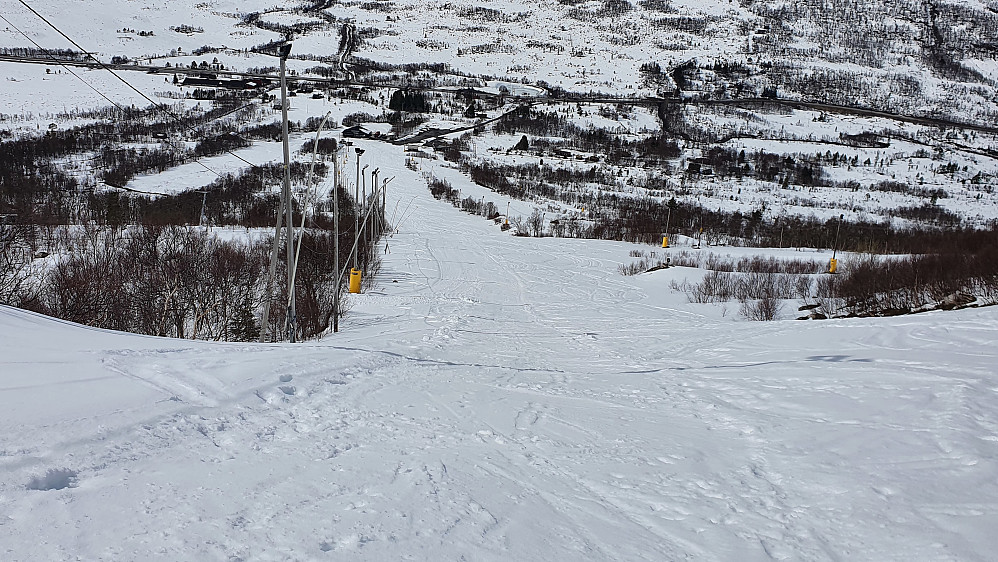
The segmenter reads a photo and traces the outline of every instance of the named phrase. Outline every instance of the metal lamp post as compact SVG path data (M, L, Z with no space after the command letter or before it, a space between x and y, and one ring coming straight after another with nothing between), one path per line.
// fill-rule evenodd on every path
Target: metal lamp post
M289 294L293 293L293 267L295 250L294 245L293 209L290 184L290 155L288 125L288 113L286 67L286 61L291 49L291 44L283 46L280 53L282 108L282 127L284 166L284 178L283 197L285 201L287 235L286 240L287 288ZM295 343L296 321L296 312L294 299L290 299L287 309L286 322L286 329L290 343Z
M381 206L383 223L382 230L386 230L389 225L387 222L387 219L385 215L387 207L387 185L396 178L393 175L392 177L382 181L382 187L381 192L382 198L382 202Z
M835 259L837 250L838 241L841 224L844 218L844 214L840 214L839 220L837 226L835 240L833 246L833 259Z
M373 210L376 211L378 202L377 189L378 191L377 179L379 174L380 168L375 168L372 172L372 190L369 203ZM377 215L372 213L371 222L368 227L369 239L369 253L373 252L374 245L376 237L376 232L375 223Z
M340 268L340 236L338 191L339 193L339 149L353 147L352 141L344 140L337 148L334 154L334 194L333 198L334 208L334 265L335 279L333 313L333 329L334 333L338 332L339 325L340 299L341 290L344 271Z
M339 206L338 202L339 180L339 168L338 163L339 151L343 146L342 144L337 146L333 156L334 177L333 186L334 240L334 272L335 278L333 312L333 329L334 333L338 333L339 315L339 303L341 276L339 261L340 256L339 247Z
M364 151L365 150L355 146L355 151L357 158L356 167L357 165L357 178L355 186L355 207L354 211L355 219L355 242L359 233L359 211L358 204L360 183L361 177L360 158ZM359 268L357 246L356 242L354 245L353 260L353 269L358 270Z
M361 168L360 179L361 183L360 188L361 190L359 202L360 206L360 211L365 214L365 218L360 226L360 230L357 234L359 240L365 240L365 234L368 228L367 223L367 216L366 211L367 205L366 182L366 171L371 165L366 164ZM366 275L368 264L367 251L361 260L365 276ZM360 251L360 246L358 241L357 249L358 255Z

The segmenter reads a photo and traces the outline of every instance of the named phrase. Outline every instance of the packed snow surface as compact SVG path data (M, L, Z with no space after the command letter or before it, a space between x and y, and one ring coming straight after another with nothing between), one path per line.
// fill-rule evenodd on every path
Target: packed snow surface
M674 268L627 278L616 271L634 246L615 242L510 237L494 224L432 199L421 177L388 157L384 145L366 143L389 183L388 214L398 225L372 289L352 298L340 334L296 345L221 344L143 337L91 329L0 307L0 556L4 560L876 560L989 560L998 552L998 308L883 319L750 323L714 306L694 305L667 287L697 271Z

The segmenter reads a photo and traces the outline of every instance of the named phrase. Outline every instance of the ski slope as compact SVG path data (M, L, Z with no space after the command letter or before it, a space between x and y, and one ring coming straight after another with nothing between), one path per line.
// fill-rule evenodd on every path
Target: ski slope
M403 167L400 148L360 141L390 182L388 208L397 225L373 289L351 299L339 334L297 345L217 344L143 337L91 329L0 307L0 560L990 560L998 548L998 350L998 310L990 308L885 319L749 323L669 291L669 281L697 274L681 267L627 278L616 272L634 246L615 242L510 237L493 224L432 199L420 175Z

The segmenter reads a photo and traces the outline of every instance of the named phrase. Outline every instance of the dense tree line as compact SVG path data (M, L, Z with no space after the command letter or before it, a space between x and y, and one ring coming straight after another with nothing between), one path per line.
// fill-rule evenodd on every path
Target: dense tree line
M153 171L159 173L184 162L184 158L171 149L167 148L140 149L130 148L112 148L106 145L93 159L95 167L103 168L97 176L106 184L116 187L123 187L133 178L141 173Z
M169 195L151 196L109 192L92 195L89 203L94 221L107 225L145 224L165 226L199 224L203 207L204 217L209 225L259 227L273 224L279 208L278 187L283 183L283 165L267 164L247 168L236 174L225 174L202 188ZM310 165L293 161L290 171L293 186L305 184ZM325 163L317 163L314 169L315 181L319 181L328 172Z
M211 123L204 122L204 113L190 112L180 117L180 122L157 120L156 111L127 109L113 111L95 123L63 130L51 130L44 134L0 142L0 215L15 215L21 224L69 224L92 221L108 224L127 224L145 220L155 224L185 224L199 217L200 197L190 194L160 197L155 201L140 197L126 198L116 194L99 192L96 180L120 189L140 173L159 172L201 158L220 154L248 146L251 138L270 138L281 131L275 124L239 128L238 119ZM230 223L242 216L250 217L273 211L264 201L262 209L248 209L262 202L242 200L240 208L232 208L218 215L219 223ZM164 138L182 138L193 131L204 132L190 150L185 143L157 140ZM222 191L221 198L226 199L230 195ZM293 174L301 176L301 169L296 169ZM141 146L121 146L125 142ZM220 115L214 109L209 114Z
M34 230L6 223L0 218L0 303L17 306L23 301L31 301L32 248Z
M76 61L86 60L89 56L85 53L67 49L39 49L27 47L2 47L0 50L0 55L17 57L50 58L55 58L63 60Z
M424 113L430 109L429 108L425 94L419 91L405 90L396 90L392 95L389 102L388 108L393 111Z
M16 304L51 316L98 327L151 335L196 339L243 341L258 339L261 328L256 313L268 298L265 291L272 239L249 242L221 241L202 230L177 227L132 227L122 231L92 226L66 235L66 241L75 251L60 260L38 280L32 297ZM306 232L297 275L297 321L300 338L316 337L329 327L332 312L333 268L331 232ZM273 296L269 333L280 333L283 325L287 295L281 287ZM350 246L342 243L341 263L346 263ZM278 279L285 278L286 262L279 262Z
M781 155L769 153L762 150L746 152L727 147L711 147L704 152L702 157L695 163L697 172L702 171L702 166L709 166L712 174L723 179L728 178L754 177L766 181L810 187L830 185L825 172L812 155L797 154L793 155Z
M170 116L164 120L163 109L146 109L122 108L111 111L96 122L70 128L50 130L44 134L24 137L0 143L0 177L15 173L28 173L40 162L76 153L98 151L110 143L132 143L147 142L154 135L166 135L176 139L184 133L198 129L232 111L228 108L217 107L207 111L178 107L169 108Z

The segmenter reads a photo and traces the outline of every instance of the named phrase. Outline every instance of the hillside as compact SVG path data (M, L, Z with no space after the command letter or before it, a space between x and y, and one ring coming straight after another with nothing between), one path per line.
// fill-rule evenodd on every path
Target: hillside
M993 2L730 2L703 6L697 2L564 1L523 4L512 2L350 2L290 3L285 7L249 2L92 3L91 8L36 7L40 14L106 62L114 59L158 66L213 62L228 70L273 72L277 59L250 51L287 35L295 41L289 65L300 76L388 85L359 98L375 104L359 113L377 116L383 112L392 87L482 86L498 78L506 91L521 83L552 88L546 96L676 97L687 101L664 113L652 103L641 105L631 120L628 107L588 104L576 114L570 103L534 105L538 111L564 112L572 124L625 134L625 140L642 140L663 127L665 136L680 141L677 156L664 167L634 163L630 172L599 154L611 175L638 174L628 185L744 212L763 207L771 216L834 215L841 211L869 211L875 221L908 215L929 201L978 225L998 216L993 198L998 155L994 131L924 125L843 112L841 108L859 108L894 115L988 126L998 121L997 11ZM5 99L0 109L12 127L36 125L29 115L45 121L108 104L76 79L64 74L55 77L6 65L17 95ZM748 187L689 171L712 158L709 148L788 157L815 171L813 179L802 179L783 169L753 163ZM78 50L19 3L8 0L10 24L0 32L0 48ZM164 101L191 93L137 74L125 73L148 95ZM120 104L148 104L110 77L87 72L97 90L113 92ZM829 104L829 108L794 106L715 103L763 98ZM464 111L466 102L446 95L431 111L444 118ZM814 196L772 190L793 185L826 193ZM27 100L38 87L53 91L43 105ZM603 122L579 116L608 115ZM518 136L499 145L508 149Z
M998 546L991 530L998 518L995 372L996 308L935 313L902 318L756 323L734 320L734 310L694 304L666 288L670 280L701 275L696 269L676 268L630 278L616 273L633 245L619 242L513 237L432 198L413 171L388 167L398 178L392 197L412 205L389 244L376 289L356 296L341 333L308 344L221 344L127 335L84 328L0 307L0 423L0 523L4 559L323 559L628 560L693 558L707 560L951 559L987 561Z
M361 1L109 0L0 0L0 557L4 560L991 560L998 549L998 350L998 194L998 3L991 0L728 0ZM276 47L289 40L289 106L281 106ZM285 168L281 110L288 109L290 166ZM354 269L364 272L359 294L345 291ZM280 231L281 212L296 226L295 238Z

